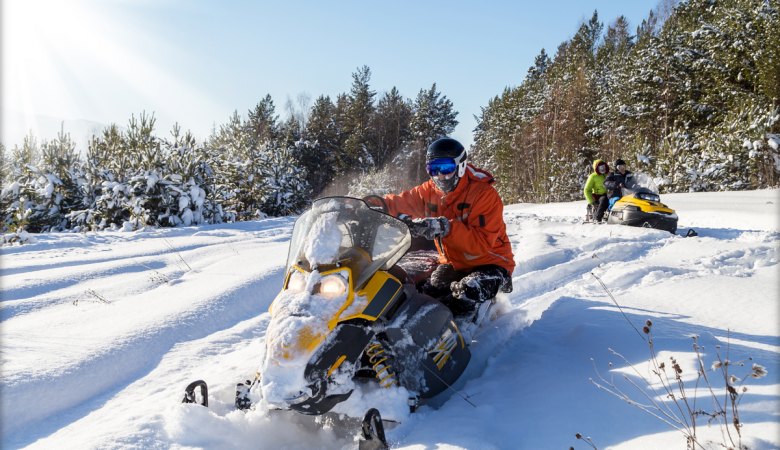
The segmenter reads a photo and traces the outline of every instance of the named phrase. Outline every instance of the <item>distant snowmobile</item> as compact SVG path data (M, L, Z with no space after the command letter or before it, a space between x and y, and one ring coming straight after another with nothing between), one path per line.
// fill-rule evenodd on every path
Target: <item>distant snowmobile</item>
M412 410L422 401L442 393L459 378L469 363L471 335L488 315L496 299L481 303L473 315L455 318L443 303L418 291L415 286L428 277L436 265L436 253L428 251L407 252L411 244L410 231L404 222L368 205L364 200L346 197L331 197L317 200L295 223L288 256L286 276L283 287L270 308L271 318L265 340L265 358L254 381L238 385L236 406L243 410L251 406L250 391L262 394L263 402L272 408L297 411L303 414L321 415L347 399L359 383L374 383L382 388L403 387L410 393ZM364 417L362 448L385 448L381 417L373 407ZM207 402L206 384L200 380L188 386L185 402L195 402L195 389L200 386L202 399Z
M659 191L650 177L641 173L634 173L627 181L628 185L623 188L621 198L609 209L607 223L659 229L667 231L673 234L676 233L678 217L674 210L660 202L660 196L655 192Z

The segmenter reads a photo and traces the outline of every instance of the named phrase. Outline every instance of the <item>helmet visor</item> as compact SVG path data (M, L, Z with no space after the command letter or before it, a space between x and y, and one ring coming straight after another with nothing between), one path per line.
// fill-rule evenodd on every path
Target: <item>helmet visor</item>
M452 158L439 158L426 162L426 170L430 176L435 176L441 174L447 175L455 172L458 166L457 162Z

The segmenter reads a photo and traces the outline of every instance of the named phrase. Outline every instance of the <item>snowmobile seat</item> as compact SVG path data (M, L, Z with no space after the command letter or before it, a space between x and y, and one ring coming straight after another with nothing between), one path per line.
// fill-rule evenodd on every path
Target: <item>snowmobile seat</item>
M410 283L416 286L421 283L430 278L431 274L439 264L438 260L439 256L437 250L419 250L408 252L398 261L394 267L390 269L390 273L395 276L404 283Z

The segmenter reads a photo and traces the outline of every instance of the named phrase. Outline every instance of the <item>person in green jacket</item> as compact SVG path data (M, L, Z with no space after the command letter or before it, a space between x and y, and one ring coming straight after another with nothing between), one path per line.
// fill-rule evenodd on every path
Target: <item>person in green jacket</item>
M589 176L584 187L584 193L585 197L588 202L588 208L592 215L592 219L596 222L601 222L608 205L607 190L604 184L606 176L609 171L609 167L607 163L600 159L593 161L593 172Z

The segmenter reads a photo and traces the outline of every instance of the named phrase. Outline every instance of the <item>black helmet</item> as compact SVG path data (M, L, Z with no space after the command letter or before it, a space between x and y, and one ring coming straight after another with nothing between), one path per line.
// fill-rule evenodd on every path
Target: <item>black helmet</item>
M427 160L431 160L439 158L451 158L458 159L465 150L462 144L454 139L445 137L436 140L427 147L426 158Z
M625 161L621 159L617 159L615 162L615 167L619 166L620 165L626 165Z
M466 172L466 168L467 152L462 144L454 139L445 137L440 138L433 142L427 147L426 158L427 162L442 158L452 158L457 166L457 173L452 177L443 181L437 177L433 177L434 183L444 192L449 192L455 189L460 178L464 176Z

